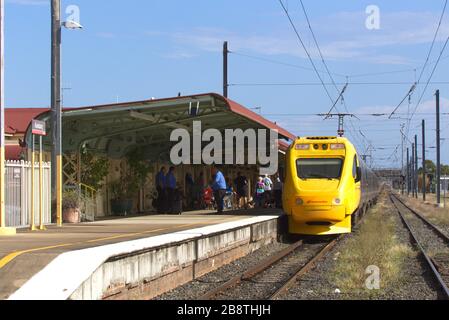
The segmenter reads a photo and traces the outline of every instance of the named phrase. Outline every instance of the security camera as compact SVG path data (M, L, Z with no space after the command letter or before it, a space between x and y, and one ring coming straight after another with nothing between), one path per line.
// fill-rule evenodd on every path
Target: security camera
M75 21L71 20L69 20L67 21L62 23L62 26L68 29L73 29L71 30L78 29L83 29L83 26L79 23Z

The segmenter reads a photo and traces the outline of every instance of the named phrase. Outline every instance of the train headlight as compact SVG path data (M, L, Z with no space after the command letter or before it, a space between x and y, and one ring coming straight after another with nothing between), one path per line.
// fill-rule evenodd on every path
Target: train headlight
M341 150L345 149L345 144L331 144L330 147L331 150Z
M296 144L295 147L296 150L308 150L310 149L310 145L308 144Z
M304 203L304 202L301 198L297 198L296 201L296 205L299 206L303 205Z
M333 200L333 204L336 205L341 205L342 204L342 200L340 198L336 198Z

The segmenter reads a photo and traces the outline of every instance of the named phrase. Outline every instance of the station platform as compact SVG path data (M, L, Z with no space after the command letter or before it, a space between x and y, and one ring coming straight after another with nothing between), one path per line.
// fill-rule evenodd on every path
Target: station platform
M184 270L188 267L193 269L193 278L195 274L195 265L199 261L206 261L196 272L202 269L202 273L210 271L218 266L218 261L226 262L244 254L245 250L252 250L249 245L273 237L277 231L277 223L282 211L274 209L251 209L253 210L229 211L221 215L217 215L210 211L190 212L179 215L155 215L120 218L64 226L60 228L51 225L44 231L31 232L26 230L18 230L18 235L0 237L0 299L102 299L115 296L129 299L128 294L123 294L129 286L142 287L142 283L146 283L174 276L173 270ZM101 280L89 280L92 275L105 266L110 269L101 271ZM159 288L155 291L150 288L150 296L167 288ZM102 287L94 290L95 283ZM179 284L173 282L168 288ZM218 259L209 259L223 255ZM235 251L231 256L229 250ZM86 280L89 284L86 290ZM238 252L233 249L239 248Z

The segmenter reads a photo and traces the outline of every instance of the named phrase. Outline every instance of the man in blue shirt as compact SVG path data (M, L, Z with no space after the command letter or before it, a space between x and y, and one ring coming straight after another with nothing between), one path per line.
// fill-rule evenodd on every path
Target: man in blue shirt
M224 202L223 200L226 194L226 182L224 177L221 171L219 171L217 167L213 166L211 171L213 179L212 188L214 192L214 197L217 205L218 211L218 213L222 213L224 209Z
M165 211L165 206L166 202L165 197L166 199L165 192L166 192L165 187L165 171L166 171L165 167L162 167L156 176L156 187L158 194L157 203L156 208L157 206L157 213L161 213Z
M176 185L175 168L174 166L170 167L169 171L165 178L165 185L167 196L167 205L168 213L173 213L173 208Z

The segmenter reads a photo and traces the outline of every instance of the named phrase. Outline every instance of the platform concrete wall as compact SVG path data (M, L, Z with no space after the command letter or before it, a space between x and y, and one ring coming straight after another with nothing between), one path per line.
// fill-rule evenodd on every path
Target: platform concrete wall
M75 300L116 299L150 299L216 269L241 257L276 239L278 232L278 217L269 220L248 225L204 234L198 234L184 241L155 247L110 258L95 270L88 279L83 282L69 298Z

